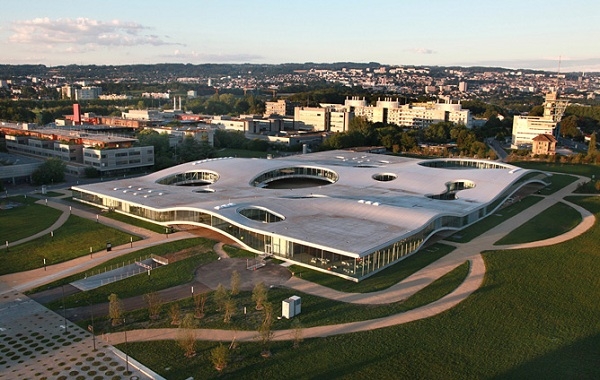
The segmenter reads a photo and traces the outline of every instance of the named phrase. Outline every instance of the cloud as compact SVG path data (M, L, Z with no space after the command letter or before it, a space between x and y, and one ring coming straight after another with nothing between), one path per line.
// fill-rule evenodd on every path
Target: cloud
M36 18L29 20L17 21L13 22L10 28L12 33L9 37L9 43L42 46L66 46L65 51L80 51L82 46L92 47L105 46L125 46L148 45L156 46L165 45L181 45L166 41L163 37L148 33L149 28L137 23L115 20L106 22L87 18L65 19Z
M231 53L227 54L217 53L219 54L211 53L201 53L194 51L182 51L178 49L169 55L162 55L161 58L166 59L172 62L194 63L199 62L224 63L242 63L255 61L263 59L264 57L259 55L242 53Z
M425 55L432 54L436 54L437 52L433 50L426 48L420 47L422 48L415 48L407 49L406 51L418 54L427 54Z

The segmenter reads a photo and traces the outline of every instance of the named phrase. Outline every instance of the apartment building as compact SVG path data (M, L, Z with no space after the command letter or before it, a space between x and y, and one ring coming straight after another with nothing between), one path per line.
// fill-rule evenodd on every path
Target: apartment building
M355 115L364 117L368 120L375 123L379 122L393 124L403 127L418 128L424 128L432 124L440 122L451 122L464 125L468 128L472 127L472 117L469 110L463 110L460 102L456 103L446 97L443 102L431 102L400 105L399 101L389 98L379 99L375 106L367 105L366 101L354 97L351 99L346 99L345 103L345 107L354 111Z
M551 92L546 95L544 105L544 111L543 116L514 116L513 123L511 147L514 149L531 147L535 138L540 135L544 135L557 136L557 126L560 121L568 103L568 100L559 99L557 92Z

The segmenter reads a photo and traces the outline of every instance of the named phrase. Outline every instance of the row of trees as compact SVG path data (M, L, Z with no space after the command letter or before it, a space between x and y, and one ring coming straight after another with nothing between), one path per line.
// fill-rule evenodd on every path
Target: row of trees
M349 131L332 135L319 148L323 150L336 149L342 149L357 146L381 145L396 153L403 152L422 153L421 145L428 144L446 144L455 143L457 147L445 153L449 154L457 154L469 156L488 157L494 154L486 144L480 141L476 131L467 129L464 125L456 125L450 122L444 122L433 124L423 129L406 129L393 125L385 125L381 123L372 123L361 117L357 117L350 122Z
M197 160L216 157L216 150L206 141L200 141L192 136L185 136L182 143L177 146L171 147L169 141L169 135L165 133L159 133L153 130L143 130L136 135L139 145L144 146L154 146L155 164L153 169L159 170L182 163Z
M180 327L176 337L185 357L190 358L196 355L196 339L194 329L198 328L198 320L203 319L205 315L205 305L209 297L208 293L193 294L194 311L183 314L178 303L172 303L168 312L168 316L171 325ZM270 343L273 337L273 304L268 301L268 289L262 281L254 285L252 293L252 300L255 304L255 309L260 312L258 320L257 333L257 339L262 345L261 357L270 357ZM240 294L241 278L239 272L233 271L230 278L230 284L229 291L220 283L211 296L217 311L222 313L224 323L229 324L239 308L235 297ZM124 321L124 305L117 295L113 293L108 297L109 303L109 313L108 317L113 327L120 326ZM144 295L147 306L148 318L155 321L160 319L163 305L163 301L155 291ZM218 370L222 370L227 364L228 351L218 348L211 354ZM302 327L297 319L293 322L294 334L294 347L297 348L302 340Z

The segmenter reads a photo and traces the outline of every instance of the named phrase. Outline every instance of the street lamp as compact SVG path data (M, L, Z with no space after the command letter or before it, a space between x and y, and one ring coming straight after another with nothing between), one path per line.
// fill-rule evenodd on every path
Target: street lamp
M128 375L130 374L129 370L128 359L128 346L127 335L126 322L125 318L123 318L124 332L125 343L126 347L125 351L126 361L126 374Z
M65 298L64 291L64 285L61 286L62 290L62 307L63 315L65 330L65 334L68 334L68 327L66 318L66 314L64 298Z
M92 333L93 343L93 350L95 353L96 349L96 344L94 326L94 314L93 307L92 303L91 298L88 298L88 302L90 306L91 321L91 325L88 326L88 330Z

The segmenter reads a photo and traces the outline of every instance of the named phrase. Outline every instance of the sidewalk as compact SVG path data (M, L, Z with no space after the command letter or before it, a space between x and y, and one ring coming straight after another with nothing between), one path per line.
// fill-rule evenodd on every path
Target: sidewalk
M478 289L483 283L485 272L485 265L481 252L489 250L526 248L555 244L569 240L585 232L595 224L595 217L586 210L563 200L565 196L570 195L576 189L578 181L543 199L531 207L507 220L466 244L448 243L457 246L456 250L405 279L399 283L383 291L371 293L343 293L294 277L284 285L309 294L340 301L367 304L382 304L400 301L409 297L466 261L470 263L469 274L462 284L451 293L428 305L402 313L371 320L334 325L320 326L303 329L303 338L323 337L376 329L414 321L430 317L451 309ZM575 228L562 235L541 241L531 243L500 246L493 246L496 241L533 217L559 201L569 204L582 214L582 222ZM213 341L249 341L257 339L257 331L208 330L198 328L195 332L197 339ZM177 329L159 329L155 330L132 330L127 332L129 341L147 341L169 339L176 339ZM294 330L276 330L274 334L274 340L292 340L294 335ZM113 333L106 339L111 344L123 343L124 333Z
M116 257L151 246L162 244L168 241L173 241L195 237L196 236L184 231L169 234L168 236L134 226L85 210L48 199L47 206L61 210L62 214L51 227L27 238L16 241L10 245L15 245L44 236L57 229L66 222L70 214L92 220L96 220L100 223L143 238L144 240L113 247L111 253L104 250L95 252L91 255L82 256L73 260L49 266L32 270L0 276L0 282L4 282L19 291L26 291L64 277L84 271ZM41 200L35 203L47 204L45 200Z
M372 293L343 293L295 277L291 278L283 285L302 292L336 300L361 304L384 304L405 300L466 261L470 263L469 274L463 283L450 294L426 306L403 313L372 320L335 325L311 327L303 330L304 337L320 337L375 329L427 318L448 310L464 300L482 285L485 274L485 265L481 252L489 250L525 248L556 244L573 238L586 231L594 225L595 217L586 210L563 200L565 196L570 195L584 177L579 177L579 180L548 196L529 208L507 220L466 244L448 243L457 247L454 251L386 290ZM565 202L582 214L582 224L560 236L532 243L500 246L494 246L494 242L557 202ZM26 289L38 281L46 279L28 280L33 275L42 277L46 274L57 278L73 272L81 271L87 265L76 261L84 261L88 258L80 258L71 262L58 265L52 267L52 273L41 273L37 270L21 274L2 276L1 281L13 281L16 289ZM225 341L232 340L255 340L256 332L252 331L207 330L197 329L197 339ZM177 329L154 329L150 330L132 330L127 332L129 341L141 341L165 339L176 339ZM135 249L164 242L162 235L154 234L161 237L151 236L146 240L136 243ZM279 340L291 339L294 334L291 330L275 331L274 339ZM107 337L107 343L116 344L124 341L124 333L114 333ZM190 234L181 232L169 236L170 239L191 237ZM226 254L217 243L214 250L224 258ZM115 250L127 251L130 245L115 247ZM121 227L127 229L127 225Z

